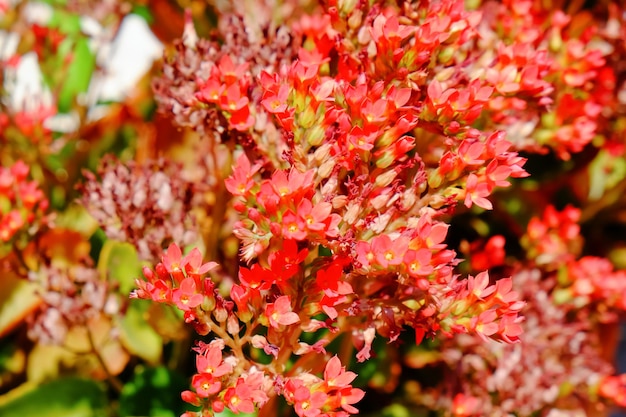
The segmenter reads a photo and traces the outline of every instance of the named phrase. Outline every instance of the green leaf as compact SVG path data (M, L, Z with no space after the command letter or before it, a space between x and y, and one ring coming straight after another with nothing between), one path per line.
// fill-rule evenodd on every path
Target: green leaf
M31 312L39 305L40 299L36 293L36 285L18 277L11 273L5 273L0 279L0 338L8 333L23 320Z
M118 282L120 287L121 294L129 294L135 287L135 279L142 277L142 264L138 257L135 247L129 243L125 243L112 240L107 240L103 245L98 262L97 268L103 280L107 278Z
M95 56L90 49L88 43L88 39L84 38L78 38L76 42L73 53L73 59L68 70L67 76L58 98L58 108L61 113L66 113L70 111L75 100L78 94L86 92L90 82L92 74L95 68L96 63Z
M122 344L129 352L138 356L153 364L160 362L163 349L163 340L159 334L149 325L146 319L147 311L152 301L146 300L133 300L130 305L125 315L120 321L120 340Z
M588 196L590 200L598 200L604 195L606 191L614 187L626 177L626 162L623 158L614 156L608 151L602 148L589 166L589 192Z
M154 22L154 17L151 10L148 6L144 5L136 4L134 5L133 6L132 13L137 15L143 18L146 22L146 23L151 24Z
M235 413L226 407L223 412L214 414L217 417L256 417L257 415L258 414L252 413Z
M120 406L119 413L121 417L132 416L177 417L187 410L193 408L181 399L180 393L188 388L188 382L184 377L164 367L138 368L134 376L123 388L120 398Z
M86 238L90 238L98 229L98 223L87 211L83 206L77 203L71 203L64 212L58 213L55 222L55 226L60 228L77 231Z
M105 392L102 385L92 380L76 378L65 378L46 383L36 387L19 388L0 398L0 416L5 417L105 417L107 400Z
M55 9L48 24L52 28L56 28L62 33L66 35L76 35L80 34L81 30L80 16L60 9ZM65 2L57 2L57 4L63 3Z

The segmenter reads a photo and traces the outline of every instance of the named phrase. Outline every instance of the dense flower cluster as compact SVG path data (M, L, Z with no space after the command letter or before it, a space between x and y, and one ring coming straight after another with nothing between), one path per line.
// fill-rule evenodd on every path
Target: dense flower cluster
M623 376L612 376L614 370L610 362L603 358L601 334L603 324L615 322L619 313L625 311L626 277L623 271L615 271L607 259L587 256L579 257L581 242L578 222L581 212L571 206L559 211L549 205L541 218L531 218L524 239L528 263L515 265L512 280L514 288L527 303L522 312L526 320L522 324L524 337L521 343L513 345L489 344L471 335L462 335L446 341L438 358L447 365L446 379L459 381L454 390L433 390L430 407L445 409L452 406L456 416L510 416L552 415L559 412L569 415L587 415L588 411L601 412L606 410L606 405L600 401L598 395L621 405L625 404Z
M602 416L614 405L626 406L626 375L618 375L611 362L615 341L604 340L626 315L626 278L623 233L626 181L626 64L626 14L617 2L510 0L321 1L301 0L193 2L185 12L169 0L41 3L44 17L31 19L28 1L13 2L14 10L0 0L0 21L6 17L20 44L0 44L0 161L19 162L0 168L0 265L10 271L0 282L0 300L12 305L0 311L0 392L4 392L4 358L60 345L78 354L67 370L107 381L109 401L119 415L160 415L164 412L161 393L181 401L177 413L192 417L247 413L307 417L348 417L377 403L368 415L519 416ZM124 15L132 11L150 17L147 24L165 45L162 74L150 79L159 114L154 115L146 77L120 102L93 106L92 87L106 69L101 63ZM13 100L20 61L32 49L42 72L43 94ZM40 227L49 199L57 215L57 223ZM3 335L21 330L33 340L24 347ZM174 384L180 372L191 378L187 387ZM98 160L104 161L94 173L86 169ZM30 370L37 368L36 356L27 358ZM192 347L193 360L180 353ZM123 297L134 286L131 302Z
M42 303L37 311L30 319L28 334L30 338L45 344L64 345L71 330L78 327L83 328L89 323L96 321L102 317L111 317L118 313L121 303L120 296L113 291L112 283L102 280L96 269L85 264L63 265L53 262L40 268L37 272L30 272L29 281L36 283Z
M480 39L480 51L485 53L478 59L475 71L484 71L484 78L495 87L497 94L489 101L490 115L496 126L507 131L510 139L520 148L540 150L545 147L551 148L561 157L567 159L571 153L580 152L598 133L602 119L601 110L615 85L615 75L611 67L607 66L605 57L612 52L610 45L600 35L597 27L586 24L587 16L582 13L575 16L569 16L561 10L528 0L521 1L487 2L483 5L484 16L479 27Z
M377 334L393 342L406 326L414 329L418 343L426 335L468 333L510 343L518 341L521 332L519 312L523 306L507 277L493 283L485 271L464 280L452 273L457 257L444 243L448 227L440 218L459 203L491 209L489 197L496 187L508 187L510 177L524 177L524 159L514 152L502 132L473 128L495 89L479 78L448 72L454 84L436 74L451 62L445 51L460 49L477 36L478 14L465 11L459 2L428 3L423 11L360 5L361 9L329 9L327 14L303 17L293 23L293 31L304 41L295 61L259 72L225 54L206 66L206 74L193 98L216 110L229 123L221 128L241 132L225 139L246 137L225 187L235 197L233 206L239 218L233 230L242 243L241 256L249 265L240 267L236 283L226 288L230 297L222 297L214 280L204 276L215 265L202 263L197 249L183 257L178 246L171 246L154 271L144 270L146 282L138 281L137 297L175 305L200 334L214 333L224 345L213 347L213 368L229 367L217 375L197 370L195 392L185 394L185 399L209 412L227 407L236 412L261 408L272 395L283 395L300 416L336 412L340 407L329 390L319 389L320 380L306 371L312 354L324 353L329 340L344 332L351 333L359 362L370 358L372 343ZM256 119L282 133L283 160L277 159L276 148L268 150ZM271 357L268 365L245 353L251 346ZM327 334L312 345L303 340L305 333ZM187 96L187 110L204 109ZM285 367L292 355L301 356L294 366ZM184 40L196 39L189 26ZM357 390L344 398L361 399ZM355 412L348 401L342 412ZM185 57L193 48L181 50ZM435 56L435 66L426 64ZM463 66L448 67L462 72Z
M98 171L99 180L91 172L85 172L87 182L81 186L83 192L82 203L99 224L110 239L131 243L136 247L141 259L152 261L158 259L163 247L173 241L188 245L196 241L197 235L191 211L193 197L193 185L182 178L176 165L165 161L151 162L141 165L131 162L124 164L112 159L105 159Z
M11 241L20 230L26 230L36 225L37 221L41 219L49 204L47 199L36 181L28 181L29 167L21 161L18 161L9 167L0 167L0 243L6 243Z

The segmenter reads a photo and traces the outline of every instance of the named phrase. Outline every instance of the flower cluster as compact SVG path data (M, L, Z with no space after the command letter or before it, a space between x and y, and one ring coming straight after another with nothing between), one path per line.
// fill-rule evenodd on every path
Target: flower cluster
M111 317L118 313L122 302L120 296L112 291L112 284L101 279L96 269L82 262L72 265L64 265L52 263L43 266L36 272L30 272L28 279L37 285L37 292L41 299L41 304L35 314L30 317L28 334L30 338L44 344L63 345L67 342L67 337L70 331L78 327L82 327L103 317Z
M208 62L196 61L197 68L205 68L193 97L205 106L196 107L187 96L186 110L210 111L227 121L221 128L240 133L221 137L226 140L243 139L225 188L234 196L233 207L239 219L232 230L242 243L241 258L249 264L238 268L238 279L218 292L219 279L205 276L215 265L203 264L198 249L183 257L179 248L172 245L154 270L144 270L145 281L138 281L135 296L177 306L200 335L212 333L223 343L200 353L211 356L212 369L223 369L216 374L198 369L194 393L185 393L185 399L211 413L227 407L235 412L261 409L272 396L281 395L303 416L356 412L351 404L363 396L346 381L334 389L327 379L341 368L339 359L330 360L322 381L309 367L322 371L314 360L338 334L350 333L360 363L372 357L372 344L377 334L393 343L407 326L413 329L418 344L427 335L469 333L508 343L518 342L521 332L519 312L523 306L507 277L493 282L485 271L465 279L455 275L456 255L445 243L448 225L441 219L461 202L467 207L493 208L489 198L497 187L508 187L510 178L525 177L524 159L513 151L503 132L474 127L495 89L482 79L462 72L463 66L449 67L454 58L449 51L463 49L477 37L478 13L465 11L460 2L427 3L422 13L412 9L348 4L293 21L293 31L303 42L293 61L255 72L228 52L228 44ZM188 26L180 60L204 44ZM269 131L281 134L272 149L266 146ZM269 363L255 359L253 347L268 357ZM448 78L438 75L445 66L460 73L446 72Z
M28 166L21 161L18 161L10 167L0 167L0 243L6 243L11 241L20 230L26 230L35 225L37 221L41 219L49 204L47 199L36 181L29 181L28 176L30 170Z
M325 367L323 379L301 370L284 375L286 362L292 352L301 356L311 352L325 353L324 346L328 341L324 340L313 346L297 339L305 327L311 332L325 324L293 311L290 295L272 296L272 302L267 302L272 284L278 277L241 268L241 284L231 287L231 300L224 299L219 293L211 278L204 276L217 266L214 262L202 263L200 252L196 248L184 257L177 245L171 245L154 271L146 268L143 272L148 281L137 280L138 289L133 293L134 297L151 299L156 302L171 304L184 312L185 321L193 324L199 334L213 333L220 338L208 344L200 343L197 349L196 367L197 372L192 381L193 391L183 392L183 399L197 406L201 405L209 412L220 412L226 407L235 412L251 412L262 407L272 396L281 395L293 406L300 417L322 415L343 416L357 411L352 404L360 400L364 393L350 385L356 374L345 371L337 357L332 358ZM258 349L274 359L268 364L257 363L245 356L246 347ZM265 336L260 335L259 326L266 327ZM291 274L297 271L297 264L293 265ZM283 257L282 265L289 269Z
M624 296L626 292L624 271L616 271L607 259L587 256L579 257L581 242L579 227L580 210L570 206L560 211L548 205L542 217L531 218L523 240L529 263L510 265L513 270L512 285L526 303L522 310L525 320L521 325L524 335L522 342L514 345L488 344L473 335L461 335L443 342L443 348L436 359L445 365L446 381L459 381L452 390L433 390L429 408L444 409L452 407L455 416L476 416L480 415L507 416L514 413L521 416L542 415L559 412L575 415L586 415L587 411L604 412L608 407L599 397L619 405L624 405L624 375L615 376L611 363L604 358L602 335L608 323L615 323L619 313L624 311ZM499 265L506 263L503 258Z
M478 57L474 71L483 72L486 81L493 85L497 93L488 103L490 119L500 128L507 131L518 148L545 152L550 147L560 158L569 159L571 153L580 152L598 133L602 119L601 110L615 82L613 70L606 64L605 57L612 51L609 45L600 35L597 27L587 24L583 13L571 16L559 10L525 0L521 1L487 2L481 7L485 14L478 29L481 36L479 43L482 56Z
M82 204L99 224L110 239L130 242L136 247L141 259L152 261L158 259L163 247L173 241L189 244L194 243L197 235L191 211L193 196L193 186L179 174L177 165L165 161L151 162L141 165L131 162L125 164L107 158L98 169L99 180L93 173L85 172L86 181L82 186Z

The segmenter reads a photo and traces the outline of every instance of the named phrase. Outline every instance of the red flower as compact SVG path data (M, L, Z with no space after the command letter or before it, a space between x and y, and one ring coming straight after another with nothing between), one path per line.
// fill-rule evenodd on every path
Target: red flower
M236 130L243 132L247 131L255 124L255 119L251 113L249 107L246 105L241 108L232 112L231 116L229 120L229 125Z
M423 249L416 250L418 251L409 249L404 256L403 262L407 267L407 271L412 277L425 276L429 275L433 272L433 268L430 264L432 256L431 251L427 249Z
M199 374L195 374L192 379L192 385L196 392L199 397L203 398L207 398L221 391L222 385L220 381L215 379L211 374L205 373L201 373Z
M287 109L287 99L288 99L290 90L289 85L285 84L281 84L278 90L275 94L265 96L261 103L266 110L270 113L276 114L280 113L284 113Z
M248 97L242 94L241 90L238 84L233 84L225 90L222 94L220 98L220 105L222 109L231 113L234 113L248 105L249 101Z
M318 417L322 412L321 410L324 406L328 397L326 393L315 390L312 394L310 389L305 386L300 386L294 391L293 397L295 401L294 408L299 417Z
M182 260L181 266L185 271L188 275L192 275L199 276L203 275L215 268L218 264L216 262L212 262L202 263L202 256L200 252L197 248L193 248Z
M264 268L260 264L256 263L251 266L250 269L243 267L239 267L239 279L242 285L249 288L259 290L269 290L275 281L275 277L273 272Z
M245 62L239 65L235 66L231 58L228 54L223 55L218 64L218 68L222 78L226 84L226 85L230 85L243 78L248 68L249 64Z
M196 95L197 98L202 101L208 103L213 103L217 104L220 100L220 98L226 89L224 85L218 81L213 79L209 79L206 83L203 84L200 90Z

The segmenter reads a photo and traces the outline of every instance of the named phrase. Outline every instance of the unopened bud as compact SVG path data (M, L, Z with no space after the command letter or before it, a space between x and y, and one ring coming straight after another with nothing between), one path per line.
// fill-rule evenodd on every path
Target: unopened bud
M253 208L250 208L248 211L248 215L247 213L248 218L256 223L258 223L261 218L261 214L260 213L257 209Z
M318 170L318 174L320 178L328 178L331 174L335 166L335 161L332 159L328 159L320 166Z
M387 186L394 180L397 175L396 171L392 169L391 169L376 177L375 182L375 186L383 188Z
M385 207L391 195L387 194L381 194L369 201L371 205L375 210L380 211Z
M442 49L438 55L438 59L441 64L448 64L457 52L457 49L452 46L449 46L443 49Z
M151 269L146 266L144 266L142 270L144 276L148 281L153 282L154 280L154 273Z
M352 14L348 20L348 25L351 29L355 30L361 27L362 25L362 12L359 8L352 13ZM351 3L355 4L357 0L352 0Z
M318 124L307 130L305 134L305 138L309 144L309 145L314 146L318 146L322 144L325 138L325 129L322 125Z
M214 313L213 313L216 320L220 323L224 323L228 318L228 312L224 307L220 306L219 306L215 308Z
M438 169L437 170L431 173L428 178L428 184L430 188L437 188L442 184L443 180L443 178Z
M330 156L331 149L331 145L328 143L324 143L326 144L323 144L315 150L313 156L315 161L319 162L317 163L322 163L327 160Z
M215 307L216 303L215 302L215 297L212 295L205 295L201 307L204 311L208 312L212 311Z
M307 129L311 128L314 125L316 121L316 116L315 112L311 107L307 107L303 112L298 115L298 123L302 128Z
M331 202L333 207L333 209L338 209L343 208L346 204L348 200L348 197L344 195L340 195L334 197Z
M240 328L239 321L235 315L231 314L228 318L226 324L226 328L229 334L234 335L239 334Z
M354 11L359 1L360 0L339 0L337 3L338 10L344 15L348 15ZM358 13L361 10L357 10Z
M388 167L392 165L394 163L395 159L394 153L390 150L388 150L384 152L376 159L376 166L383 169Z
M346 223L351 225L354 224L359 214L361 207L359 204L351 203L350 204L346 212L343 217L343 219Z

